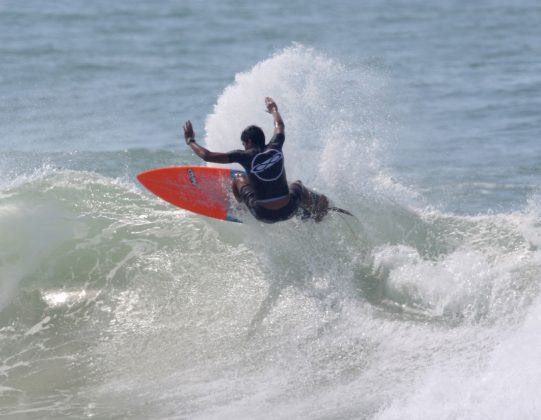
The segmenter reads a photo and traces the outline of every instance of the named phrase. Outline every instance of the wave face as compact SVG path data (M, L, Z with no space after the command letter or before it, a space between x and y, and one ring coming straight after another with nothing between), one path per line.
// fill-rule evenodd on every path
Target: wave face
M107 418L255 418L259 419L322 418L532 418L540 415L536 399L540 382L538 325L541 309L539 286L541 231L541 200L534 195L524 209L506 213L468 216L439 211L424 204L420 194L392 179L383 160L386 144L394 136L393 123L384 112L387 103L386 80L374 70L347 66L304 46L293 46L257 64L224 90L206 120L204 141L213 151L239 148L239 128L255 122L270 133L272 120L263 111L263 97L273 91L286 123L286 169L290 180L299 178L310 186L328 194L336 204L354 212L359 221L334 214L321 224L294 220L274 225L261 225L251 220L241 226L208 219L176 209L143 192L134 182L135 173L149 167L194 160L190 155L138 149L119 152L58 153L37 157L28 153L4 154L0 168L5 179L0 196L0 414L22 418L88 417Z

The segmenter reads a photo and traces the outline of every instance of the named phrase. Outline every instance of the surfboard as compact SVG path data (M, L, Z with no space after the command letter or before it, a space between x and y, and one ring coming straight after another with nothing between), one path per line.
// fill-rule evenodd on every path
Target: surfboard
M241 171L232 169L201 166L177 166L149 170L136 175L139 182L155 195L176 206L190 211L199 214L218 219L241 223L238 214L238 205L231 189L232 178Z
M235 174L244 172L233 169L199 166L176 166L149 170L136 175L139 182L155 195L176 206L195 213L222 220L240 223L241 206L234 197L231 187L232 181ZM337 207L330 206L327 211L344 214L356 217L348 211ZM311 218L310 210L302 210L299 216L303 221Z

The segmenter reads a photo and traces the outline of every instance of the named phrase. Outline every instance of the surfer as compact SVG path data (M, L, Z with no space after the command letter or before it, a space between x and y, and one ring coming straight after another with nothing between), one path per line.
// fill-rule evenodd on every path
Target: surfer
M201 158L207 162L226 164L231 163L238 163L246 170L246 174L236 174L232 184L233 193L238 201L244 203L252 215L258 220L268 223L273 223L286 220L296 215L306 218L311 217L317 222L321 221L329 210L329 202L325 195L315 193L304 186L300 180L288 185L284 165L284 159L282 149L285 139L285 125L274 100L266 96L265 101L267 112L271 114L274 120L274 135L266 145L264 132L260 127L253 125L247 127L241 134L241 141L245 150L235 150L228 153L212 152L197 143L191 121L187 121L183 127L186 144Z

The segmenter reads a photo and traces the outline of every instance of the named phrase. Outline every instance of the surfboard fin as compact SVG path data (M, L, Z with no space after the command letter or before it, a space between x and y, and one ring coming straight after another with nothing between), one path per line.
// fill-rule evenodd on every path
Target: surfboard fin
M352 217L356 218L356 216L344 209L338 207L330 206L328 209L328 211L333 212L335 212L351 216Z

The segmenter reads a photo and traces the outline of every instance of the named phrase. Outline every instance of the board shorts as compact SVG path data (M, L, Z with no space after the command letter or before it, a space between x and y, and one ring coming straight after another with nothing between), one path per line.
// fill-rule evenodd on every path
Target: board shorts
M243 186L240 191L240 197L242 201L247 207L250 212L256 219L265 223L274 223L287 220L297 215L304 216L305 210L300 207L301 200L304 187L301 181L296 181L289 185L289 195L290 199L288 205L276 210L266 209L258 204L253 187L249 184Z

